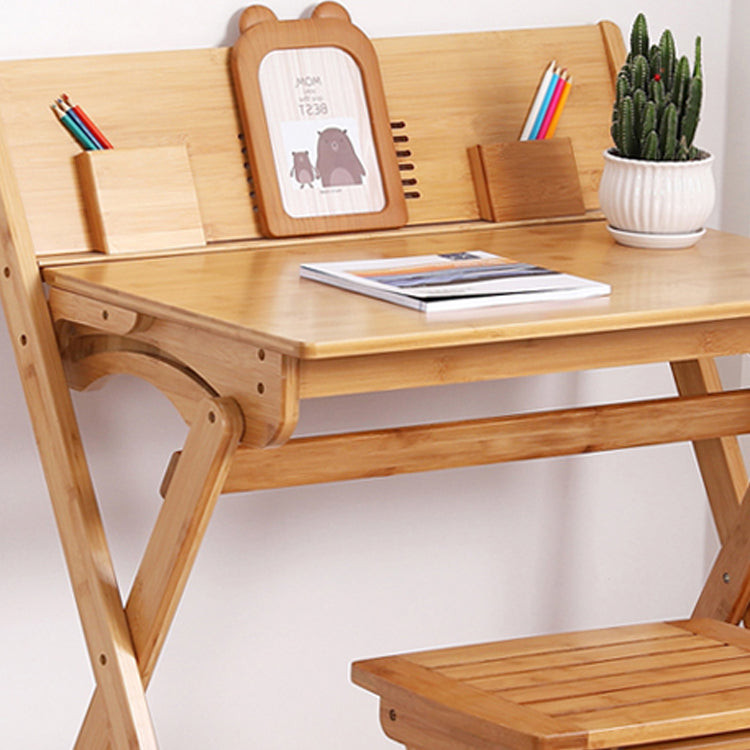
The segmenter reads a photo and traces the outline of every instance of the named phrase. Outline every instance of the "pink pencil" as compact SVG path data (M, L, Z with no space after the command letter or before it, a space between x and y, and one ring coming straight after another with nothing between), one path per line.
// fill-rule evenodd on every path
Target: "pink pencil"
M537 136L537 140L546 138L551 122L556 111L568 76L567 72L563 71L557 83Z
M556 130L558 124L572 85L572 76L566 82L555 112L552 118L549 129L546 135L547 139L552 138Z

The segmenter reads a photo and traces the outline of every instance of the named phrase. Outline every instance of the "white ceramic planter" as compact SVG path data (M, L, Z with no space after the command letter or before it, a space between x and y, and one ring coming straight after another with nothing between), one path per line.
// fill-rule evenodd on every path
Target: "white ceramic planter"
M606 151L604 155L605 164L599 190L600 206L617 240L626 244L647 247L678 247L692 245L702 234L705 223L713 208L715 199L715 187L712 169L713 156L708 153L704 159L686 162L659 162L623 158Z

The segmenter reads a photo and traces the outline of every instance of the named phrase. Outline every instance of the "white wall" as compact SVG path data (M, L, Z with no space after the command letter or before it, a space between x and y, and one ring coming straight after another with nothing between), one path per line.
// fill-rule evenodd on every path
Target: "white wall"
M522 634L688 615L716 545L690 449L683 445L571 459L545 461L228 497L221 500L148 695L163 748L287 750L291 747L385 749L391 745L378 728L376 699L348 683L348 664L356 658L402 650ZM36 750L71 746L93 684L4 325L0 327L0 575L0 746ZM654 34L670 24L681 49L691 52L695 33L703 34L708 92L699 142L716 153L721 174L727 128L741 95L727 91L727 65L733 17L730 4L714 3L709 15L702 0L629 1L575 0L508 3L486 0L446 3L349 0L353 20L372 36L594 22L607 16L627 29L638 10L646 10ZM127 589L158 507L157 487L168 457L184 438L183 426L163 397L138 381L120 377L101 391L74 397L123 588ZM232 43L239 6L225 1L178 4L161 0L70 0L66 3L6 1L0 27L0 57L13 58L91 52L208 46ZM304 406L300 431L413 421L435 415L444 418L513 410L519 404L550 406L673 393L666 365L364 397L322 400ZM279 17L297 17L305 8L285 0L273 4Z
M750 4L744 0L732 0L731 30L729 40L729 62L727 74L728 95L726 125L726 152L728 156L723 176L723 186L724 198L722 212L722 223L725 230L750 235L750 149L747 144L748 134L747 122L750 117L750 103L746 94L750 89L750 47L747 43L747 33L750 26Z

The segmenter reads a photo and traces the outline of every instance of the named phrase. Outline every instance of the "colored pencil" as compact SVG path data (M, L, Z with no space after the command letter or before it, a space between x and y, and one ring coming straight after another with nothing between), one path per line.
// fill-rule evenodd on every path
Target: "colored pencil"
M555 132L564 106L569 95L572 84L572 78L568 78L568 80L566 81L548 130L545 138L551 138Z
M102 148L75 120L69 113L64 111L56 102L50 107L62 124L79 144L86 150L101 150Z
M555 88L543 119L541 126L537 135L538 140L546 138L552 119L556 110L563 91L568 76L567 71L562 71Z
M101 145L103 149L110 149L114 147L108 140L80 106L71 102L67 94L63 93L61 97L64 103L68 105L72 111L97 142Z
M543 120L560 77L560 69L556 69L553 73L552 77L549 83L539 111L529 136L529 140L534 140L538 138L539 133Z
M519 139L522 140L528 140L537 117L540 110L550 82L554 73L556 62L553 60L546 69L540 81L534 98Z
M65 104L62 99L58 98L56 102L59 109L75 126L87 136L89 140L97 145L99 149L103 148L91 131L86 126L70 106Z

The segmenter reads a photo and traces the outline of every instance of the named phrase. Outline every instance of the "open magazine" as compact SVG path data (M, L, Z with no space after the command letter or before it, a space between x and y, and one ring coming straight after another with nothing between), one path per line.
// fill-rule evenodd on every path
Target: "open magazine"
M611 288L608 284L575 276L481 251L410 257L301 264L300 272L303 277L427 312L442 311L551 300L571 300L610 294Z

